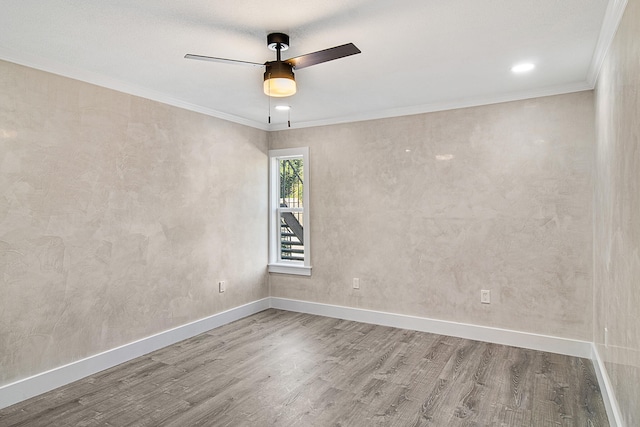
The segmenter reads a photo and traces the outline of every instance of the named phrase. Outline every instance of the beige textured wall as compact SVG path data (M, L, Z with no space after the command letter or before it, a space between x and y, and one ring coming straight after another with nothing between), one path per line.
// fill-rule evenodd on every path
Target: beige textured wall
M265 132L5 62L0 62L0 385L5 384L135 340L267 296L267 137ZM227 280L227 293L217 294L217 280Z
M429 114L267 134L254 129L0 61L0 367L0 385L76 360L268 295L266 272L267 248L267 138L272 148L311 146L312 173L313 277L307 278L271 274L271 295L591 340L591 184L593 139L593 95L589 92ZM479 303L480 289L492 289L492 305ZM228 291L220 296L214 287L220 278L228 281ZM360 291L350 289L353 276L362 279Z
M386 311L586 340L592 339L592 179L594 136L592 91L574 94L398 118L270 133L270 149L309 145L311 161L312 278L271 274L270 283L272 296ZM491 289L492 305L480 305L480 289ZM360 291L350 288L353 277L360 278Z
M624 16L599 77L596 94L597 132L595 206L594 222L595 226L594 314L594 335L599 354L604 362L627 426L640 426L640 62L640 0L629 0ZM608 341L605 346L604 328L608 328Z

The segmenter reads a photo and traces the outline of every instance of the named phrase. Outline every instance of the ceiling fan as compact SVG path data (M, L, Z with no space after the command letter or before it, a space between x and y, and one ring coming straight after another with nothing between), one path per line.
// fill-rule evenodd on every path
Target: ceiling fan
M289 49L289 36L282 33L272 33L267 36L267 45L269 49L276 51L276 60L260 63L190 54L186 54L183 58L208 61L229 63L259 67L265 67L263 90L265 94L271 97L284 97L293 95L297 91L293 69L297 70L325 62L360 53L362 52L352 43L342 45L284 60L281 59L281 52Z

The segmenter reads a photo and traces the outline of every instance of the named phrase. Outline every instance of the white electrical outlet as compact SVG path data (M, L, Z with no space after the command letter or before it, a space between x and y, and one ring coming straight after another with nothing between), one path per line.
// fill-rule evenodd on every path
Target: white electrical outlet
M226 282L224 281L219 281L219 293L224 293L226 290Z
M485 304L489 304L491 303L491 299L490 290L481 290L481 303Z
M353 278L353 289L360 289L360 282L359 278Z

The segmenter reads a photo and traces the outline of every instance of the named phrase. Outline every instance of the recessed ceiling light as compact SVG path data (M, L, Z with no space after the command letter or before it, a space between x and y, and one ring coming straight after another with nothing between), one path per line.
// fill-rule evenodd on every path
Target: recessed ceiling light
M436 155L435 158L440 161L446 161L450 160L454 158L454 155L452 154L443 154L441 155Z
M282 111L286 111L290 110L291 107L286 105L278 105L274 108L277 110Z
M511 71L515 73L522 73L530 71L534 69L535 68L535 64L531 63L522 63L514 65L511 69Z

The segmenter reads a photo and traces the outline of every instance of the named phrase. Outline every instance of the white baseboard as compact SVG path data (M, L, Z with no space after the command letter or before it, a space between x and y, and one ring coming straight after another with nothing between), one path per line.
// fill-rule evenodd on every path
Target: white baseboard
M605 367L595 344L592 344L592 358L601 392L605 405L609 422L611 427L624 427L624 423L621 414L613 388Z
M4 408L143 355L269 308L319 315L323 316L445 335L586 358L593 360L596 372L611 425L615 427L624 427L619 410L606 370L593 343L582 341L489 327L355 308L273 297L269 297L234 308L211 316L101 353L0 387L0 409Z
M592 360L611 427L625 427L613 389L605 367L594 343L503 329L398 314L311 302L271 297L271 308L304 313L393 327L420 331L512 346L584 358Z
M265 298L172 329L151 336L86 358L18 381L4 386L0 387L0 409L7 407L14 404L99 372L148 353L189 338L234 321L270 308L270 298Z
M506 345L592 359L592 344L589 342L536 334L482 326L391 313L311 302L271 297L271 307L284 310L318 315L373 324L420 331Z

